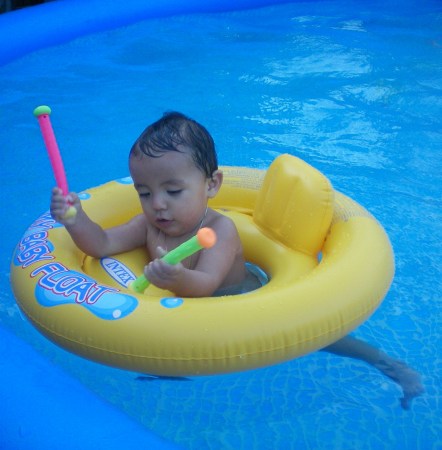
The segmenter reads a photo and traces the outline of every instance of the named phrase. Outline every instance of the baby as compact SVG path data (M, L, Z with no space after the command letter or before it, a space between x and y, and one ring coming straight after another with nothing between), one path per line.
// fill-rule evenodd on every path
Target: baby
M200 297L241 293L261 287L261 283L255 275L246 269L241 242L235 225L229 218L208 207L208 200L217 194L222 184L223 174L218 168L216 151L212 137L202 125L180 113L172 112L165 115L146 129L134 143L129 156L129 169L144 212L124 224L105 230L89 218L82 208L80 200L75 193L70 193L65 199L60 189L54 188L52 193L51 210L52 217L65 226L75 243L84 253L97 258L128 251L144 245L153 260L145 267L144 274L149 281L160 288L166 289L184 297ZM168 264L159 258L193 236L202 227L211 227L217 235L217 242L214 247L200 251L175 266ZM78 213L72 217L65 216L70 202Z

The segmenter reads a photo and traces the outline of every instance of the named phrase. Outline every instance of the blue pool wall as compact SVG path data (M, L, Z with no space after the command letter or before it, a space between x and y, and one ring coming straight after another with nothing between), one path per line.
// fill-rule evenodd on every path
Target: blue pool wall
M0 419L0 448L26 450L47 449L82 450L103 448L110 449L173 449L178 447L148 431L115 407L103 400L83 386L80 382L57 367L26 343L7 330L0 328L0 396L1 400Z
M3 45L0 54L0 66L31 52L46 47L64 43L80 36L128 25L143 20L182 14L221 12L262 7L275 4L290 3L289 0L199 0L163 0L159 1L145 0L58 0L0 15L0 41L9 45Z

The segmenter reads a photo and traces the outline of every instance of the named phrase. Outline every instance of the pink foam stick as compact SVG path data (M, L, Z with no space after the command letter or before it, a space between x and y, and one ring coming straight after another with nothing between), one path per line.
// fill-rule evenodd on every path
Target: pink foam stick
M57 185L62 191L63 195L65 196L69 193L67 181L63 163L56 140L49 116L51 113L51 109L47 106L42 105L34 109L34 115L38 120L49 157L56 181Z

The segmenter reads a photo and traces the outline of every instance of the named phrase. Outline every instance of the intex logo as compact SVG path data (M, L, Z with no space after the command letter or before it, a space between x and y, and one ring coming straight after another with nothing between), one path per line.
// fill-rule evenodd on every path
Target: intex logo
M133 282L136 278L132 271L119 261L110 257L106 257L99 260L104 270L116 281L124 287L128 288L131 282Z

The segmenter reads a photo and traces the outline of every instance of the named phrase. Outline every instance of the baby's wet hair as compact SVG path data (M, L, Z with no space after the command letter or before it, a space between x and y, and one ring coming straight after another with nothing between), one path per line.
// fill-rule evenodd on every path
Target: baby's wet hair
M166 112L163 117L146 128L134 143L131 149L130 156L145 155L151 157L159 157L163 154L169 151L173 151L182 152L186 149L190 150L191 154L196 166L205 174L207 178L211 178L213 174L218 168L217 156L213 139L205 127L194 120L179 112Z

